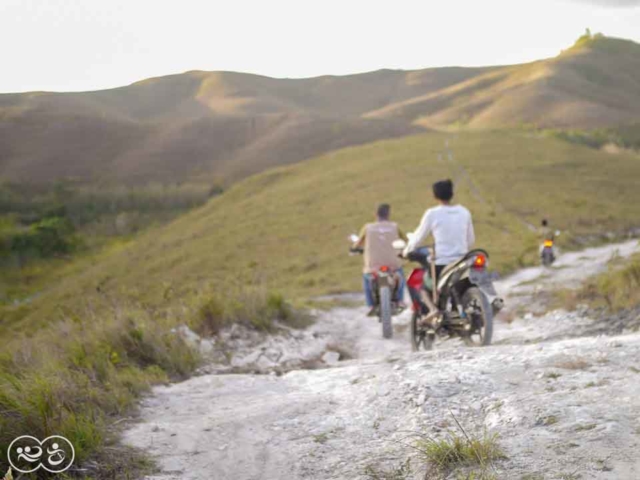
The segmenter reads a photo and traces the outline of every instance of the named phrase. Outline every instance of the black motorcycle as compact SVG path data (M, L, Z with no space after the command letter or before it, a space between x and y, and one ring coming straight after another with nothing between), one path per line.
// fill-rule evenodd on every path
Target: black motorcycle
M460 260L447 266L441 273L434 286L435 266L431 261L433 250L429 248L421 248L407 255L408 260L419 263L421 267L413 270L407 282L412 301L413 315L411 325L411 341L413 351L432 349L436 337L459 337L469 346L483 346L490 345L493 331L493 318L504 305L503 300L497 296L493 283L491 274L487 271L489 255L485 250L479 249L472 250Z

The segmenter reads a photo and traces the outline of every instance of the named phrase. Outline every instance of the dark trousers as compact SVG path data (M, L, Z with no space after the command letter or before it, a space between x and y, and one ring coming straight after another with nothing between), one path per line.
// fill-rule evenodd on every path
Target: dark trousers
M435 268L436 277L435 282L437 282L440 277L442 272L446 267L446 265L436 265Z

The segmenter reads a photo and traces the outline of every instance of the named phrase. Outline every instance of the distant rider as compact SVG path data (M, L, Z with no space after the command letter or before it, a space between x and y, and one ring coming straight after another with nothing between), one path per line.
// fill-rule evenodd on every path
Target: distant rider
M554 241L555 237L555 233L551 228L548 223L548 219L543 219L541 223L541 227L540 232L542 236L543 243L546 241Z
M466 208L460 205L452 205L451 201L453 197L453 184L451 180L444 180L433 183L433 194L439 205L427 210L423 216L419 226L410 240L403 254L405 257L412 252L432 233L435 240L435 260L436 280L447 265L459 260L467 254L475 242L475 237L471 214Z
M552 243L551 249L554 260L556 256L556 249L554 244L556 235L560 233L555 231L551 228L547 219L543 219L541 223L540 232L542 239L542 243L539 249L540 256L543 252L547 241Z
M397 290L396 301L399 308L406 308L403 302L405 283L401 260L392 245L394 241L400 239L407 241L407 238L395 222L390 222L390 204L380 204L377 210L376 222L367 224L362 228L358 240L354 243L353 248L364 248L363 288L367 305L370 309L368 316L374 316L376 312L372 288L372 274L385 265L396 272L399 277L400 282Z

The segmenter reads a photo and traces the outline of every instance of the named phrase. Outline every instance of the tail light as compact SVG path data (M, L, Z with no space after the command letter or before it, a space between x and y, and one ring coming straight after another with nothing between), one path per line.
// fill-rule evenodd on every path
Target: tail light
M553 247L554 242L552 241L554 240L545 240L543 245L547 248Z
M386 272L385 273L389 271L389 267L387 266L383 266L378 269L382 272Z
M473 262L472 267L475 269L482 269L486 268L487 264L487 257L483 254L478 254L475 258Z

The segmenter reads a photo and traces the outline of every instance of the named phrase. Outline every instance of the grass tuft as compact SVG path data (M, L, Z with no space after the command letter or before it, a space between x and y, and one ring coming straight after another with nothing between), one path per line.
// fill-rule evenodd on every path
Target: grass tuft
M432 470L442 473L451 472L460 467L481 467L479 472L467 472L467 475L475 475L467 478L487 479L492 478L489 471L493 466L494 461L507 458L499 445L497 434L489 434L485 431L482 436L471 435L465 430L456 417L451 413L459 431L450 431L447 438L433 439L427 436L421 436L414 447L420 454Z
M471 437L450 431L448 438L438 440L424 439L419 440L416 446L428 463L441 471L450 471L462 466L473 466L488 467L493 461L506 458L498 443L497 435L491 435L485 434L481 437Z

